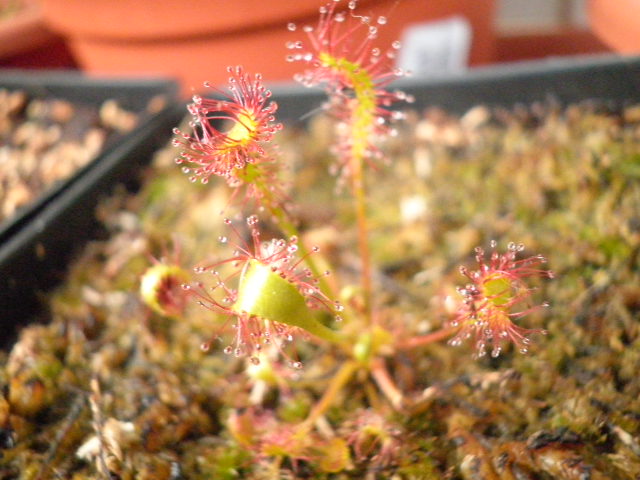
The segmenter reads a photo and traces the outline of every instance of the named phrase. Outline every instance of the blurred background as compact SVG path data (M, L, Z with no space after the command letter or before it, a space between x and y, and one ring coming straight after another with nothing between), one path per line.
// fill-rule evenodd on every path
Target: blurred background
M106 0L0 0L0 68L53 69L75 69L102 75L170 76L179 79L184 96L200 88L204 79L218 84L226 80L225 66L242 64L249 72L261 72L268 82L290 81L292 74L300 69L300 64L285 62L285 44L302 38L301 26L316 24L319 0L188 0L138 0L134 2ZM640 53L640 0L405 0L359 0L359 11L374 18L389 17L389 22L380 31L380 46L389 45L394 39L401 39L402 47L397 58L398 66L412 70L417 77L462 71L466 68L553 57L615 53L627 54ZM297 32L286 27L291 21L297 25Z

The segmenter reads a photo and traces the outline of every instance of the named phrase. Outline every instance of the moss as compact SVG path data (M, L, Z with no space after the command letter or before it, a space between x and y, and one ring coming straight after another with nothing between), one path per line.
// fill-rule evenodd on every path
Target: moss
M436 136L426 139L419 135L422 121L437 128L432 112L415 114L388 150L394 154L390 167L370 172L371 205L384 204L372 210L372 245L379 291L377 320L397 338L435 330L448 318L443 299L465 280L458 275L457 265L470 263L474 245L487 245L490 240L525 242L528 251L544 253L558 279L537 285L533 297L547 299L552 307L516 320L526 328L546 328L549 335L537 337L527 356L510 349L497 358L472 359L470 347L453 348L443 343L400 352L382 350L392 379L403 392L407 404L394 413L364 368L354 377L319 423L324 435L336 437L335 461L323 466L313 460L276 460L242 448L229 438L228 412L260 408L277 411L277 421L286 426L298 424L322 395L346 356L340 349L304 342L285 352L304 363L303 372L293 372L274 361L276 380L257 388L241 361L224 355L216 341L205 355L198 346L217 334L226 320L192 302L183 317L170 319L149 312L138 296L138 275L168 251L173 233L182 231L180 266L188 270L199 261L219 258L213 241L223 230L215 212L226 205L225 184L192 187L175 167L157 160L142 191L133 198L122 192L101 205L100 216L111 236L88 246L69 272L66 283L49 297L51 322L26 328L11 352L0 354L2 393L11 403L10 414L0 412L0 428L16 436L16 446L3 451L0 468L33 479L40 468L57 469L63 477L92 478L98 469L96 459L78 460L74 454L95 431L89 403L91 378L98 378L102 392L97 404L103 417L135 424L137 438L122 444L121 478L166 474L178 465L184 478L364 478L469 478L481 471L489 478L577 478L589 469L593 478L635 478L638 474L640 328L637 321L640 304L638 189L634 183L640 151L637 127L617 122L612 113L573 105L564 110L552 107L532 112L491 112L488 120L473 127L441 112L439 119L458 132L456 145ZM322 235L333 274L347 286L357 274L352 214L339 212L340 204L319 216L317 206L337 198L332 184L327 181L324 148L331 137L317 119L309 134L282 138L282 151L308 151L309 156L295 165L302 183L291 188L306 195L299 212L306 236ZM370 408L397 428L402 448L384 465L374 462L375 452L357 460L348 422ZM419 196L427 208L413 219L402 218L401 199ZM79 415L71 416L74 394L84 399ZM416 167L426 156L431 163L428 175ZM502 300L503 285L494 285L498 300Z

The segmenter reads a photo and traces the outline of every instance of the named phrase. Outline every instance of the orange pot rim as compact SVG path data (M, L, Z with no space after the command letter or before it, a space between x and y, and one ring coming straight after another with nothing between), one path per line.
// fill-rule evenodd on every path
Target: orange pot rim
M172 0L154 1L151 10L146 1L126 2L107 0L41 0L47 24L57 32L70 36L80 36L84 38L135 41L149 41L157 38L176 39L238 33L251 29L278 27L285 29L288 22L315 24L319 7L324 3L317 0L270 0L266 9L264 0L242 0L240 9L238 0ZM359 0L360 8L372 7L385 0Z
M25 2L24 8L11 17L0 20L0 58L3 58L15 55L43 45L53 37L52 33L46 29L41 8L36 2Z
M590 0L588 4L588 13L591 26L597 35L609 46L621 53L636 53L640 52L640 0Z

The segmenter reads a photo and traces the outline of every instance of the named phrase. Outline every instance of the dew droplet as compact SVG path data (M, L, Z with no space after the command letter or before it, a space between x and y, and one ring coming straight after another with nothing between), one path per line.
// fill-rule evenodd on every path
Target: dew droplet
M250 358L250 362L254 365L259 365L260 363L260 359L257 357L253 356Z
M224 354L229 355L233 352L233 348L230 346L228 346L224 348L223 351Z
M287 24L287 29L290 31L296 31L297 27L298 26L294 23L292 22Z
M384 16L380 16L379 18L378 16L377 23L380 25L385 25L387 22L387 18Z

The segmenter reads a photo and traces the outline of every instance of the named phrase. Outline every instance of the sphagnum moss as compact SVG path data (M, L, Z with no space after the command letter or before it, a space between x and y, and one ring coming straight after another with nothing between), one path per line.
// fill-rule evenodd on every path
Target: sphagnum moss
M594 466L611 478L631 478L638 467L634 454L639 425L633 414L638 386L634 374L633 344L637 343L637 327L632 320L634 308L633 280L636 276L626 258L614 258L616 269L607 274L606 264L573 265L577 254L570 250L579 239L579 232L571 230L577 212L555 212L554 225L568 225L558 232L542 227L523 226L539 234L539 246L554 243L558 235L568 236L569 246L555 245L554 263L560 274L558 287L544 294L550 301L575 298L575 304L566 306L547 327L552 331L544 348L539 348L534 356L514 357L513 370L497 364L497 372L479 365L474 368L448 360L461 354L446 348L429 348L430 354L410 372L395 364L394 373L415 386L409 391L431 406L428 411L403 416L398 427L406 437L398 462L387 470L409 475L430 471L446 472L450 462L460 462L460 474L471 479L479 471L492 471L495 478L507 478L507 472L517 470L522 477L575 478ZM152 463L165 462L167 469L156 467L155 471L176 471L178 463L185 476L215 472L228 478L262 471L245 455L220 455L231 450L221 428L198 420L198 427L184 415L176 416L160 405L175 405L187 410L201 409L205 419L226 418L217 396L237 407L247 401L248 382L229 383L231 365L198 353L197 346L205 332L200 324L170 326L167 331L151 323L150 355L157 368L145 367L130 338L133 332L116 321L128 300L111 286L123 274L125 265L110 279L86 273L104 269L103 253L118 242L118 235L140 235L157 227L141 225L141 232L121 230L108 243L91 245L83 262L76 267L66 288L51 301L57 317L51 326L27 330L12 354L12 368L19 364L19 350L28 350L31 359L50 351L67 359L80 343L80 367L70 381L66 366L61 390L83 384L94 368L102 374L104 391L109 391L117 403L106 407L114 418L130 417L141 431L135 443L127 447L126 456L135 456L137 468L148 471ZM45 456L31 451L33 421L14 412L10 424L18 446L5 450L4 463L8 472L38 470ZM85 462L60 460L80 447L78 436L75 444L58 446L49 465L59 469L91 469ZM350 419L354 408L365 405L365 398L354 392L353 398L331 414L337 425ZM39 418L39 437L50 438L65 425L47 416ZM462 182L441 171L437 180L452 182L444 192L463 192L475 184ZM146 314L135 301L124 310L141 322ZM497 169L510 161L510 156L488 158L485 165ZM504 126L492 126L496 146L507 131ZM424 452L423 435L443 435ZM466 162L464 150L443 153L453 157L450 161ZM432 212L433 220L441 222L451 215L451 210ZM306 366L311 370L331 359L320 355ZM46 408L63 413L68 407L56 400ZM169 385L157 367L176 372ZM87 410L76 421L89 433ZM363 473L363 464L356 464L348 475L356 478ZM187 431L189 439L176 451L175 440L181 438ZM121 393L134 383L145 392ZM210 452L196 462L190 451ZM303 388L318 393L318 386L310 382ZM595 189L589 196L596 204L600 197ZM159 183L173 174L160 171ZM167 429L178 428L165 438L160 434ZM20 451L24 462L33 462L30 467L17 461ZM206 446L212 435L220 436L211 446ZM82 296L82 302L68 302L68 298ZM534 135L537 130L523 130L521 135ZM621 203L626 205L628 192L622 192ZM453 447L457 456L444 453ZM433 365L450 365L445 371ZM185 196L183 205L189 206L191 200ZM581 139L577 126L574 141ZM152 398L155 405L144 406ZM419 394L421 387L431 387Z
M613 115L573 106L567 111L555 112L549 121L563 122L563 136L540 135L547 126L544 116L536 127L516 119L494 117L470 131L452 116L451 126L482 143L442 147L437 137L421 145L435 152L432 176L419 181L401 173L410 172L413 135L429 117L416 118L397 157L404 163L395 170L404 184L399 196L421 192L433 207L419 222L400 223L394 218L375 218L373 224L409 233L426 229L433 238L424 245L423 260L380 270L393 287L386 291L383 323L403 321L402 331L426 332L437 326L438 299L454 296L460 273L453 267L429 270L437 255L473 267L442 242L454 232L464 242L470 222L479 233L466 240L472 245L483 237L519 236L536 249L546 252L558 276L552 289L540 282L538 295L555 306L545 325L550 334L527 355L510 355L474 361L462 350L435 343L385 359L408 402L397 414L371 388L349 383L326 414L334 433L354 449L349 464L344 463L343 478L361 478L374 468L381 477L438 478L453 470L455 478L506 478L517 474L521 478L632 478L640 472L637 437L640 432L637 371L638 350L637 253L639 238L633 236L637 189L627 175L628 156L636 154L631 142L634 125L620 126ZM335 352L300 343L297 352L305 364L305 376L273 363L281 383L266 381L259 406L251 402L257 385L243 374L240 364L225 356L200 351L199 344L210 335L210 313L188 303L189 321L165 321L142 305L130 267L144 273L147 251L116 257L122 242L151 246L173 229L170 223L160 226L154 219L175 208L191 211L195 203L219 194L215 185L195 199L184 188L172 193L172 205L158 201L158 187L189 181L159 159L154 177L134 201L123 196L102 206L112 235L108 240L92 243L71 270L67 284L51 297L52 321L48 326L28 327L3 361L2 380L11 385L1 404L3 454L1 465L7 479L30 474L48 479L52 471L93 479L100 448L84 447L82 460L74 455L95 434L92 415L85 397L91 379L97 376L102 391L99 403L106 433L117 439L123 459L107 455L108 467L122 478L134 478L135 472L155 472L156 478L170 478L179 471L184 478L268 478L276 467L258 452L240 446L228 429L230 415L247 407L258 411L304 400L307 411L328 385L323 372L337 368ZM476 194L483 188L475 172L499 176L511 162L519 162L512 176L527 176L527 189L548 198L542 215L504 218L497 208L503 198L522 208L529 203L524 192L495 189L493 198ZM596 121L609 127L597 150L615 152L606 161L606 179L574 189L576 167L592 154L583 144L593 133L586 126ZM283 476L295 466L297 474L326 479L311 453L336 449L312 432L319 449L300 453L294 462L284 458L277 467ZM561 175L551 184L532 164L550 147L560 154L544 156ZM595 222L605 206L616 210L597 237L584 235L582 226ZM353 425L366 409L373 409L377 419L357 434ZM346 249L355 238L335 230L332 242ZM380 450L385 441L400 437L403 444L390 455ZM602 250L602 237L625 243L625 250ZM189 237L196 250L206 251L209 234ZM385 198L394 184L380 181L373 198ZM527 147L513 152L505 141L517 142L516 129ZM615 201L605 198L611 184L622 184ZM431 306L413 297L420 290L434 299ZM179 218L197 232L198 218ZM539 324L542 312L531 312L529 325ZM122 221L134 212L142 222ZM296 142L318 142L312 137L297 137ZM162 256L162 248L150 247L154 255ZM351 268L347 260L337 271ZM432 284L451 287L439 291ZM565 154L575 148L576 157ZM579 202L580 208L564 208Z

